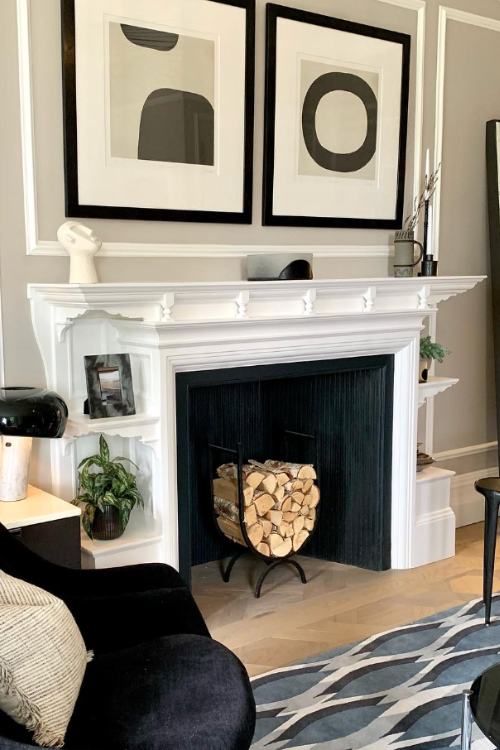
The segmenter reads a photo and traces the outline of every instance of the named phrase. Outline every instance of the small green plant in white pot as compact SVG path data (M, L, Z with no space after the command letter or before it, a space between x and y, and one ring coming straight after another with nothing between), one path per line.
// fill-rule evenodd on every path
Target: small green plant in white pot
M89 537L104 540L115 539L122 535L126 528L132 511L136 505L144 508L143 499L137 486L136 476L125 468L122 462L128 462L132 467L138 468L130 459L120 456L110 459L109 447L103 435L99 437L99 453L83 459L78 467L78 491L74 504L83 504L82 525Z
M450 352L447 348L440 344L432 341L430 336L426 336L420 338L420 354L419 377L419 382L427 382L432 361L435 360L441 363Z

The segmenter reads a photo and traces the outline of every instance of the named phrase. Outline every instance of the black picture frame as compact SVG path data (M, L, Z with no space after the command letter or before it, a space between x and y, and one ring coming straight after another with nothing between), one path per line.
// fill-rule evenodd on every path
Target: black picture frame
M75 35L75 0L61 0L62 86L63 96L64 145L65 201L65 216L73 218L88 218L133 220L252 224L253 166L254 110L255 62L255 0L207 0L211 2L240 7L246 10L245 99L244 154L243 181L243 210L239 212L145 208L129 206L106 206L81 204L79 200L78 181L78 143L77 120Z
M266 68L265 91L263 192L262 220L264 225L338 228L399 229L403 222L406 161L411 43L411 37L406 34L331 17L298 9L268 3L266 15ZM402 44L402 75L398 156L397 196L394 217L377 219L369 218L352 218L348 217L276 215L273 211L275 156L276 90L277 35L277 24L279 17L377 39Z
M114 354L86 355L84 359L90 419L100 419L134 415L136 413L130 359L129 354Z

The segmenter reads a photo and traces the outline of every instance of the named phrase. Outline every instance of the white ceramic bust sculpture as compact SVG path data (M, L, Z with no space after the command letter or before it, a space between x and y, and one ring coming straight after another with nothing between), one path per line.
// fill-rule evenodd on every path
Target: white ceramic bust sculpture
M95 235L91 229L78 222L72 221L68 221L61 225L57 232L57 237L60 243L68 253L70 257L70 276L69 283L96 283L98 280L94 262L94 257L102 245L102 241Z

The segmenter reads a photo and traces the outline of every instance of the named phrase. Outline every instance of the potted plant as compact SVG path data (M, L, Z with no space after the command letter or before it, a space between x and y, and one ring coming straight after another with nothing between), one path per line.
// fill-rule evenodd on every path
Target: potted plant
M420 338L420 357L419 378L419 382L427 382L432 359L441 363L448 354L450 353L448 349L440 344L432 341L430 336L426 336Z
M104 540L115 539L122 535L126 528L132 511L136 505L144 507L143 499L137 486L136 476L127 470L122 462L127 461L138 470L138 468L130 459L123 457L110 458L109 448L104 436L100 434L99 443L99 453L85 458L78 466L78 474L79 484L75 504L83 503L82 525L89 537Z

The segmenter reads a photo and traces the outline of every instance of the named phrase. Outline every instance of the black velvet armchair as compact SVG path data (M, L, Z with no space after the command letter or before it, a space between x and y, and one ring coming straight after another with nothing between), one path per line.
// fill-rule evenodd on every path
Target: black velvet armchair
M95 657L88 667L66 738L65 750L245 750L250 747L255 725L255 704L247 674L236 656L211 638L195 602L177 571L167 565L149 564L102 570L74 570L53 565L30 551L0 524L0 570L34 584L63 599L77 621L88 649L94 649ZM0 750L23 750L34 747L28 733L0 711Z

